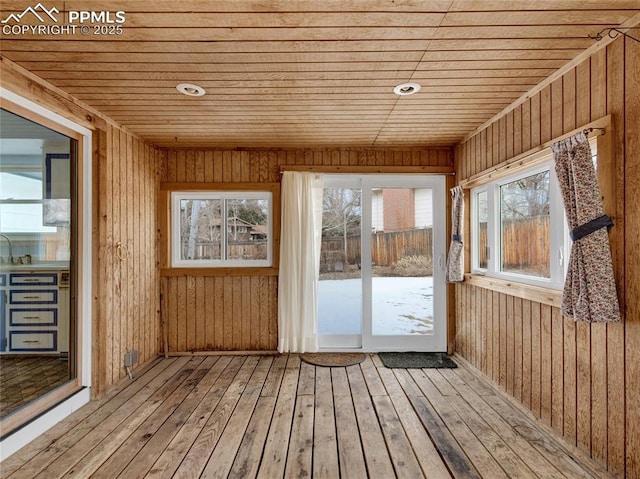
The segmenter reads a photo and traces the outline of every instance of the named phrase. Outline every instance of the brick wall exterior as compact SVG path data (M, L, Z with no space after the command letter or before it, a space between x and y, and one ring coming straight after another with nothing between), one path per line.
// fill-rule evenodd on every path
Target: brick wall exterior
M414 189L385 188L383 191L383 204L384 226L385 232L395 231L399 231L407 229L411 229L415 227L415 212Z

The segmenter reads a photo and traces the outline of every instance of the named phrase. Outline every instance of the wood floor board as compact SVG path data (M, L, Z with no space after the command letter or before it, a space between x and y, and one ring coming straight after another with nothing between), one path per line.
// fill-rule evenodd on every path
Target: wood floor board
M342 446L338 450L340 471L341 477L352 477L357 478L368 477L365 458L358 427L357 421L353 404L351 397L346 395L337 395L334 388L334 396L336 423L338 442Z
M33 459L43 467L52 459L52 455L63 453L58 449L49 449L50 453L49 457L45 452L49 445L57 443L63 439L70 439L74 434L81 438L84 432L93 428L92 423L96 424L101 421L99 415L106 416L123 402L141 389L176 360L170 360L156 360L151 362L135 372L135 378L131 381L122 381L102 398L98 400L92 401L57 424L55 428L50 429L29 444L29 450L23 449L20 454L11 456L2 462L2 473L8 477L19 468L32 467L36 470L40 470L36 464L29 462Z
M210 456L217 446L230 419L252 374L258 360L253 356L246 359L226 391L196 440L183 460L176 472L176 477L199 477L206 466Z
M493 457L487 448L475 434L473 430L464 422L452 400L454 397L442 397L430 397L429 400L448 428L453 436L479 473L481 477L501 478L508 479L508 475L500 465Z
M597 469L586 469L585 463L577 463L574 457L568 455L566 451L559 448L557 441L550 441L549 437L544 429L536 427L530 420L519 411L515 409L502 398L497 396L486 397L486 400L491 406L495 410L521 434L542 454L557 465L563 474L569 477L576 478L611 477L604 473L597 472Z
M78 453L86 448L87 454L71 468L65 460L65 456L61 457L60 465L69 469L61 476L70 478L83 477L109 478L116 477L121 471L135 456L140 449L157 431L193 387L193 383L189 383L189 379L200 380L207 371L198 367L202 360L192 361L189 368L184 369L174 376L153 396L143 404L112 432L91 449L85 447L85 441L79 443ZM58 477L56 469L49 467L37 477Z
M188 361L187 357L167 360L168 366L159 374L130 397L123 397L122 403L119 396L114 399L87 419L79 421L77 425L69 432L51 442L29 461L23 464L15 473L15 477L34 477L50 465L64 456L66 458L62 462L70 460L73 454L68 452L80 442L84 443L92 440L91 435L99 434L106 436L140 404L146 400L165 382L167 377L177 373Z
M314 412L314 399L313 395L304 394L297 397L290 439L290 445L285 470L285 477L293 477L303 478L311 476L312 468L313 440Z
M135 378L121 383L104 399L90 403L72 416L43 435L49 440L38 439L0 464L2 476L17 479L76 477L151 478L195 478L274 479L283 477L341 479L364 478L458 479L501 478L607 478L606 472L565 446L547 429L514 405L479 372L465 363L456 371L386 369L373 354L359 365L337 368L318 367L301 362L298 355L268 356L181 357L155 361Z
M373 398L384 397L384 395L369 396L366 392L364 377L360 368L348 368L348 376L363 449L370 477L374 477L385 478L394 476L394 468L385 444L384 436L381 430L379 421L372 400ZM377 375L374 369L373 373Z
M490 407L474 389L467 387L461 396L470 407L497 433L522 460L534 470L539 477L567 477L561 473L559 469L553 466L553 458L543 455L521 435L506 421Z
M209 420L223 396L223 392L230 384L243 362L243 358L224 357L219 359L212 369L212 373L204 378L203 383L209 378L210 384L202 384L198 386L198 390L206 392L198 404L189 417L153 465L145 477L150 478L161 478L169 476L175 472Z
M201 362L194 371L137 429L133 430L133 422L123 429L122 434L124 436L133 431L115 452L110 452L108 448L103 448L103 454L107 454L107 458L97 470L92 470L88 466L81 472L87 475L91 474L93 479L110 479L119 475L122 471L138 454L151 438L160 436L155 435L166 421L170 419L187 396L191 393L193 389L204 377L211 368L211 362L206 360ZM92 452L89 463L97 464L99 460L95 453Z
M268 434L265 441L263 452L263 459L259 468L257 477L263 478L278 477L282 477L284 472L289 443L289 438L296 397L296 391L299 374L299 370L294 368L287 367L284 372L277 400Z
M233 466L229 474L229 479L240 479L256 477L260 462L255 459L261 456L270 424L270 421L274 411L276 400L275 396L261 396L257 403L241 444L235 457Z
M369 354L364 361L360 365L362 372L366 382L369 393L371 396L382 395L386 395L387 392L377 372L376 367L372 360Z
M397 477L410 479L423 476L422 470L404 430L391 401L389 397L385 396L374 396L373 400L383 433L387 442L387 446L389 450Z
M338 450L336 427L334 418L335 414L331 381L330 368L317 368L315 378L315 403L313 457L313 477L319 479L328 479L339 477Z
M226 478L232 467L235 456L245 434L250 419L259 398L259 394L265 380L272 361L271 356L260 359L241 397L220 438L220 443L213 451L203 472L204 476L210 478Z
M434 445L431 441L427 432L420 422L415 421L415 413L408 399L406 394L395 394L391 393L390 398L398 414L398 416L412 445L422 445L418 447L414 447L414 452L422 469L429 478L438 479L449 479L452 477ZM407 384L414 383L407 370L395 370L395 374L404 391L407 391Z

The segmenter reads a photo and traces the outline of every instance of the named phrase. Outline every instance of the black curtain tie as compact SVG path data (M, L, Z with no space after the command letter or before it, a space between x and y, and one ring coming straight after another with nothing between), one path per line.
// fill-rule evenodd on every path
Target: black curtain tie
M606 215L601 216L575 228L570 232L570 237L574 242L600 229L605 227L609 228L614 225L610 217Z

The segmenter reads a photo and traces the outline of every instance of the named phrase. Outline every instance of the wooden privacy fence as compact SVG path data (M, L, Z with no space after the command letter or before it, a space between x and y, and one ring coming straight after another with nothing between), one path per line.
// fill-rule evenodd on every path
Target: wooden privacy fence
M502 267L510 271L533 272L544 275L549 274L549 216L539 216L537 217L515 220L505 220L502 225ZM431 257L433 249L432 228L396 232L372 233L372 263L380 266L391 266L404 256L424 256ZM347 236L346 259L343 238L324 239L322 242L321 271L332 271L336 262L348 264L361 264L361 236ZM487 238L486 224L481 224L479 230L479 263L486 266L487 258L486 254Z
M549 215L513 220L506 220L502 222L502 265L503 269L514 272L535 273L548 276L549 272L550 254L549 247L550 230ZM486 265L487 259L486 249L487 241L487 232L486 223L480 224L479 233L479 265Z
M372 236L372 260L373 264L381 266L390 266L397 262L400 258L407 256L423 256L432 257L433 252L432 229L430 228L396 232L380 233L374 233Z
M227 244L227 255L228 259L242 259L255 260L267 258L267 241L256 241L236 242ZM220 243L198 242L195 248L195 255L193 259L220 259ZM183 255L186 256L187 246L183 245Z
M391 266L404 256L432 256L433 246L431 228L395 232L377 233L372 233L372 260L374 265L383 266ZM344 251L344 241L341 237L322 240L321 271L333 270L329 264L339 261L349 264L361 264L361 236L347 236L346 260Z

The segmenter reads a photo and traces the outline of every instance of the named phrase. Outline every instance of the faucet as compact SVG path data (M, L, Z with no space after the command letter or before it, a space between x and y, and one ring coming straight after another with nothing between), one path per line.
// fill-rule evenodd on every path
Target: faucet
M9 264L13 264L14 258L13 260L12 247L12 243L10 239L6 234L0 233L0 236L5 238L7 240L8 244L8 248L9 252L8 261Z

